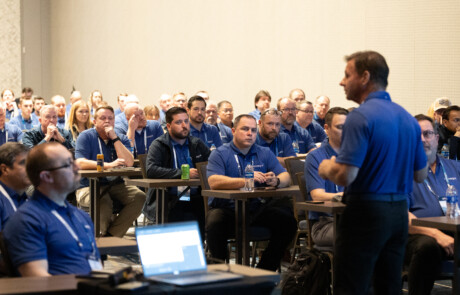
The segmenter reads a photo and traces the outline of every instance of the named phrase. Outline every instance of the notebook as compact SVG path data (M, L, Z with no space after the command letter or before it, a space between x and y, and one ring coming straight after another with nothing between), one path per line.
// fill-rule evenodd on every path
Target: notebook
M197 221L187 222L173 223L136 228L136 238L139 250L144 276L150 280L182 286L211 283L238 279L243 276L227 272L215 271L208 271Z

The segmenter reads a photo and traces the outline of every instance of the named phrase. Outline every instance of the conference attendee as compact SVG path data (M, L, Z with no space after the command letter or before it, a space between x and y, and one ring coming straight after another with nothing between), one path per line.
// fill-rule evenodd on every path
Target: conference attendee
M334 294L367 294L373 277L373 289L376 294L399 294L401 289L401 275L405 245L408 233L407 195L412 191L412 180L422 182L427 176L426 157L421 140L420 127L414 118L400 106L392 102L390 96L386 91L389 69L383 56L373 51L362 51L346 57L345 76L339 84L344 87L346 98L361 105L349 114L343 128L341 147L337 156L322 161L319 167L319 174L323 179L330 180L336 184L348 187L342 199L347 205L338 223L334 257Z
M224 100L219 102L217 106L218 110L218 116L223 124L230 128L233 128L233 116L234 116L232 103L226 100Z
M297 103L301 101L305 100L305 94L303 90L298 88L291 90L289 94L289 97L295 101Z
M21 95L21 97L16 98L15 101L16 105L19 105L20 102L20 98L26 98L31 99L33 98L33 94L34 92L32 88L28 87L24 87L22 90Z
M190 133L191 135L199 138L210 148L214 146L216 148L222 146L222 141L218 130L215 126L204 123L205 118L206 114L206 101L202 97L198 96L193 96L188 100L187 107L187 111L189 116L190 122Z
M127 132L128 128L128 121L124 112L121 113L115 116L115 127L117 130L121 130L125 133ZM139 99L136 95L132 94L129 94L125 99L125 105L132 103L140 104L139 103Z
M231 129L224 124L225 123L219 122L218 113L218 108L216 103L212 101L208 101L207 103L206 110L206 116L205 120L208 124L216 127L218 131L221 138L223 144L233 141L233 137Z
M32 116L33 102L32 98L28 98L24 97L25 98L20 98L19 107L21 111L17 116L11 119L9 123L16 126L25 132L39 125L39 120L36 118Z
M204 90L201 90L199 91L194 95L202 97L206 102L209 101L209 96L208 92Z
M172 99L171 95L165 93L161 95L159 100L160 112L160 117L161 121L164 121L166 111L170 108L172 107Z
M73 149L75 147L75 143L70 132L57 126L58 115L56 109L53 105L46 105L41 108L39 121L40 125L24 133L23 139L23 143L30 148L36 145L45 143L55 141L60 143L69 149Z
M72 137L74 141L76 141L80 133L86 130L91 128L93 124L90 119L90 108L88 103L82 100L74 102L70 110L67 122L65 128L71 132Z
M187 107L187 99L186 95L182 92L178 92L178 93L173 94L172 99L172 106L179 107L186 109Z
M409 215L409 235L405 255L404 267L408 274L408 280L409 294L430 294L435 280L441 271L442 261L448 258L452 258L454 253L454 238L437 229L431 228L412 226L411 223L414 218L443 216L446 215L446 201L439 198L446 195L447 185L449 184L455 186L458 190L460 187L460 164L455 161L445 159L436 154L439 136L433 120L427 116L420 114L415 117L421 128L422 136L422 140L428 163L429 171L427 179L422 183L414 183L414 188L408 199Z
M256 139L256 144L264 147L268 147L270 150L277 158L283 167L285 166L284 161L286 158L296 156L296 154L293 148L291 139L288 134L284 133L280 133L281 123L281 112L273 108L267 110L263 112L260 118L258 125L259 128Z
M64 129L66 125L66 105L65 98L60 95L56 95L51 98L51 104L55 106L57 113L58 118L57 119L57 127Z
M250 115L240 115L235 119L233 133L233 141L220 147L211 153L207 168L207 176L211 189L239 190L245 186L244 171L248 163L254 166L254 182L256 187L285 187L290 185L290 176L268 149L255 144L257 133L257 126L254 117ZM250 224L269 228L271 235L268 245L264 251L257 267L274 271L278 268L285 250L292 240L298 227L292 212L289 208L283 207L275 202L262 203L260 199L252 199L249 206L250 216ZM209 209L206 219L206 226L207 244L211 253L212 257L223 260L227 257L227 239L234 235L235 223L234 201L225 199L209 198Z
M130 151L130 143L128 138L121 134L117 134L114 129L114 112L112 107L108 106L101 106L96 109L94 116L94 128L89 129L82 132L77 139L75 151L75 158L80 160L81 169L93 170L97 170L97 154L104 154L104 169L108 169L118 167L132 167L135 159ZM146 198L145 193L134 186L126 185L120 177L115 178L117 179L111 180L104 178L99 179L101 193L100 206L100 230L102 235L109 236L123 237L133 222L140 214ZM79 204L85 207L89 207L90 201L89 181L84 177L81 182L81 188L76 193L76 197ZM123 208L112 221L113 204L112 200L117 200L122 204Z
M19 111L16 103L14 97L14 92L10 89L6 89L2 91L1 96L3 102L6 109L6 117L7 121L9 121L13 118L19 114Z
M69 114L71 109L72 105L78 101L79 101L82 99L81 92L76 90L73 90L71 93L69 100L69 104L66 105L66 116L67 118Z
M296 123L295 124L307 130L311 137L314 142L318 144L324 141L327 137L323 127L313 120L313 115L314 111L313 104L308 101L304 100L297 103Z
M45 276L67 274L88 274L93 270L101 270L102 266L94 235L94 228L88 214L66 202L67 195L78 188L80 177L78 173L79 167L74 161L71 153L61 144L53 143L47 143L35 147L30 151L26 161L26 168L27 174L35 190L29 201L19 207L16 213L8 221L3 232L5 241L13 266L21 276Z
M314 120L324 128L324 119L325 115L329 109L330 107L330 99L326 96L319 96L315 99L314 108L315 109L314 116Z
M22 130L18 127L9 123L10 122L6 122L6 110L4 105L1 101L0 104L0 146L8 142L22 142L23 134Z
M43 97L42 97L37 96L33 98L33 110L32 117L36 118L38 121L38 119L40 116L40 109L46 104Z
M196 168L197 163L207 161L210 153L209 149L203 141L196 137L190 135L190 124L189 117L185 109L177 107L172 107L166 112L167 132L155 140L150 146L146 162L147 172L148 178L161 179L176 179L181 178L181 167L185 164L189 164L189 178L196 179L200 177ZM204 238L204 208L203 199L200 193L200 188L192 188L189 190L183 190L187 187L171 187L166 190L167 196L165 200L165 217L168 222L191 220L197 220L199 224L202 236Z
M153 105L148 105L144 107L144 113L147 120L152 120L157 121L160 123L161 123L160 119L160 111L157 106Z
M102 94L99 90L95 90L90 93L89 101L91 108L91 115L94 115L95 110L98 108L103 100Z
M124 108L126 103L125 104L125 100L128 95L127 93L122 93L117 96L117 100L118 108L114 110L115 116L123 112L124 112Z
M451 101L446 97L440 97L435 100L430 107L428 111L428 116L432 118L435 122L437 129L441 124L442 126L442 117L445 110L452 105Z
M0 146L0 232L4 228L6 223L11 216L16 212L18 207L25 203L27 200L26 190L31 184L26 172L25 165L27 154L29 150L27 147L19 143L13 142L9 142Z
M281 117L281 121L280 132L285 133L290 137L294 151L298 156L301 156L316 148L316 146L313 140L310 135L306 130L295 124L296 120L296 115L297 111L296 104L295 100L290 98L280 98L277 103L277 109L282 112Z
M331 109L326 113L325 120L325 130L328 136L328 140L325 140L318 149L312 151L306 156L304 174L308 196L308 200L319 201L331 201L335 198L342 197L344 188L335 184L329 180L325 180L320 177L318 173L318 168L321 162L325 159L331 159L333 156L336 157L339 151L342 137L342 129L348 114L347 109L336 107ZM328 214L310 211L309 218L312 225L311 233L313 242L320 247L332 247L334 240L334 229L332 216Z
M147 154L149 148L151 144L155 139L164 134L163 130L160 125L157 121L147 120L145 116L142 108L136 103L130 103L126 105L125 104L124 113L128 122L128 129L126 133L122 130L114 129L118 134L122 134L127 136L134 149L134 155Z
M271 98L271 97L268 91L264 90L260 90L256 95L254 100L255 106L255 110L252 111L248 114L253 116L257 121L259 120L262 113L266 110L270 108Z
M449 148L449 158L451 159L458 160L460 157L460 106L454 105L447 108L444 112L442 118L442 125L439 126L439 133L438 154L446 143Z

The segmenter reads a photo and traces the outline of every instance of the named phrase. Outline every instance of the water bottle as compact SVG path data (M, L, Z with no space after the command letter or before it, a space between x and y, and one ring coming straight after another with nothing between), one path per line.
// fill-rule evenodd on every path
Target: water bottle
M446 144L444 144L441 150L441 156L447 159L449 159L449 146Z
M210 148L210 150L211 152L215 150L216 148L216 147L213 143Z
M299 153L300 149L299 151L299 145L297 140L296 140L292 142L292 145L295 153Z
M245 181L245 185L244 189L247 191L253 192L254 190L254 169L252 165L250 164L248 164L245 169L244 174Z
M456 188L452 185L448 185L448 187L446 191L446 199L447 197L446 203L447 207L446 214L447 217L454 218L458 216L458 197Z

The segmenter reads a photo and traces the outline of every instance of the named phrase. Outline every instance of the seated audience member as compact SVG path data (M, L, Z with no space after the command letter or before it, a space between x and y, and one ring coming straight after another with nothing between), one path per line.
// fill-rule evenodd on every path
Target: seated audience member
M205 120L208 124L216 127L218 131L221 138L223 144L233 141L233 137L231 129L221 122L218 122L217 107L216 103L212 101L208 101L206 109L206 118Z
M37 96L33 98L33 110L32 117L36 118L38 122L38 120L40 116L40 110L45 104L44 98Z
M57 119L57 127L64 129L66 125L66 103L64 97L60 95L56 95L51 98L51 104L55 106L57 113L58 118Z
M233 128L233 116L234 116L232 104L228 101L224 100L225 101L220 101L217 106L218 110L218 115L220 119L223 124L230 128Z
M189 118L185 109L177 107L173 107L166 112L166 125L168 132L157 138L152 144L149 149L146 164L148 178L161 179L172 179L181 178L181 165L188 164L190 168L190 178L200 178L196 166L197 163L207 161L210 153L209 148L198 138L190 135L190 127ZM182 193L185 187L173 187L167 189L167 195L165 207L167 210L166 215L168 222L176 221L197 220L200 226L202 236L204 236L204 211L203 198L201 197L200 190L196 188L191 188L189 192ZM186 197L188 193L190 198Z
M202 90L198 91L195 95L195 96L199 96L203 98L206 102L209 101L209 96L208 92L204 90Z
M442 126L442 117L445 110L452 105L451 101L446 97L440 97L435 100L431 105L428 111L428 116L432 118L435 122L437 129L441 124Z
M426 153L429 170L428 176L425 182L419 183L414 182L413 192L410 195L408 200L409 212L409 235L405 254L404 267L408 272L408 278L409 294L430 294L433 285L436 278L441 271L441 267L442 261L448 258L452 258L454 253L454 238L437 229L422 227L412 226L410 221L416 218L429 217L444 216L446 209L446 201L441 201L439 196L445 196L448 184L455 186L458 190L460 187L460 164L455 161L445 159L436 154L439 138L433 119L421 114L415 117L419 123L421 128L423 145Z
M124 112L124 108L126 103L125 104L125 100L128 95L127 93L122 93L117 96L117 103L119 107L114 111L115 116L123 112Z
M72 138L70 131L61 128L56 126L57 122L57 112L55 107L51 105L46 105L41 108L39 121L40 125L24 133L23 139L23 143L30 148L36 145L41 144L47 142L56 141L62 144L69 149L74 148L75 144Z
M30 182L26 172L25 165L27 154L29 150L27 147L19 143L14 142L10 142L0 146L0 232L4 228L7 221L17 210L17 208L27 201L26 189L30 186Z
M165 120L165 114L167 110L172 107L172 99L170 95L168 94L162 94L160 97L159 101L160 111L160 123L163 123Z
M89 102L91 107L91 115L94 116L94 113L96 109L100 106L103 100L102 94L99 90L95 90L93 91L92 91L89 98Z
M304 129L297 125L295 125L296 119L296 103L293 99L289 98L282 98L278 100L277 109L282 112L281 117L281 132L286 134L290 137L294 151L298 156L304 155L310 151L316 148L315 144L309 133Z
M134 158L130 151L130 145L129 140L125 135L116 133L114 129L114 112L112 107L108 106L101 106L96 109L94 121L94 128L89 129L82 132L77 139L75 153L75 158L80 160L81 169L97 170L97 154L104 154L104 168L108 169L116 167L125 166L129 167L133 166ZM100 211L101 215L100 220L102 235L111 236L123 237L133 222L140 214L146 198L145 193L134 186L126 185L119 176L115 180L110 181L106 178L100 178L100 189L103 194L100 200ZM83 178L81 182L82 187L76 193L77 200L79 204L85 207L89 207L90 199L89 183L88 179ZM112 222L113 199L118 200L124 207Z
M17 116L19 112L16 102L15 103L14 93L11 89L6 89L2 91L1 96L1 97L6 109L6 119L9 121L13 118Z
M251 115L258 121L260 118L262 113L266 110L270 108L271 98L271 97L268 91L264 90L260 90L256 95L254 100L255 104L255 110L252 111L248 114Z
M157 121L160 123L161 123L160 116L160 111L157 106L153 105L149 105L145 107L144 108L144 113L147 120L150 120Z
M254 117L250 115L240 115L234 121L233 142L222 146L211 153L207 168L208 181L211 189L222 189L237 190L245 187L244 171L247 164L252 164L254 168L254 176L255 186L285 187L290 185L290 176L267 148L255 144L257 132L257 126ZM250 225L262 226L270 229L271 235L269 243L257 267L275 271L278 267L281 259L287 246L291 243L297 228L296 221L291 210L272 203L262 204L259 199L252 199L249 207L251 219ZM206 220L206 227L207 241L212 257L224 260L227 255L227 239L234 235L235 223L234 201L225 199L209 198L209 210Z
M22 90L21 97L16 98L15 101L16 105L19 105L20 99L21 98L26 98L31 99L33 98L33 94L34 92L32 88L28 87L24 87Z
M121 113L115 116L115 129L121 131L125 133L128 131L128 121L124 112ZM139 99L136 95L132 94L129 94L125 99L125 105L132 103L140 104L139 103Z
M277 158L284 168L284 161L286 158L296 156L296 154L294 151L290 137L285 133L280 133L281 123L281 112L273 108L265 111L262 114L259 121L259 130L257 134L256 143L257 144L264 147L268 147L271 151Z
M325 180L320 177L318 173L318 168L321 162L325 159L331 159L333 156L336 157L341 145L342 129L348 113L347 109L336 107L329 110L325 117L325 128L328 138L323 142L319 148L311 152L306 156L305 163L304 175L306 182L306 187L308 194L308 199L315 201L330 201L336 196L343 196L343 187L337 185L329 180ZM333 222L331 215L317 212L309 212L309 218L313 224L311 233L313 241L316 245L324 247L332 247L334 239Z
M78 171L78 166L74 161L70 152L62 145L55 143L48 143L34 147L30 152L26 161L27 174L35 189L34 193L28 202L19 207L17 211L8 221L4 230L4 237L13 265L22 276L45 276L65 274L87 274L94 270L102 269L99 252L96 245L93 226L88 214L73 206L65 200L67 195L78 187L80 178Z
M0 103L0 145L2 145L6 143L7 142L22 142L23 134L22 130L18 127L15 125L13 125L8 122L6 122L6 110L3 103L1 101Z
M301 101L305 100L305 94L303 90L298 88L297 89L293 89L289 94L289 97L295 101L297 103Z
M15 125L21 129L21 130L26 131L38 126L40 121L32 116L33 102L31 98L21 98L20 100L19 107L21 111L21 113L17 116L11 119L9 123L13 125Z
M186 95L182 92L178 92L178 93L173 94L172 99L172 106L176 107L180 107L186 109L187 107L187 99Z
M82 100L73 103L73 104L70 110L68 118L66 125L66 129L71 131L72 137L75 142L79 134L85 130L90 129L92 125L90 118L90 109L88 103Z
M314 111L312 103L304 100L298 103L297 102L297 106L296 123L295 124L307 130L315 143L320 143L324 141L327 137L325 132L322 126L317 123L313 120L313 115Z
M122 134L127 136L131 143L134 148L135 155L143 154L147 154L149 148L151 144L155 139L164 134L163 130L160 125L157 121L147 120L144 115L144 112L140 106L136 103L127 103L124 109L124 113L128 122L128 128L127 132L115 128L115 130L118 134Z
M314 120L324 128L324 118L326 114L330 107L330 99L326 96L318 96L315 100L314 107L315 111L314 116Z
M213 146L218 147L222 145L222 141L219 134L217 127L204 123L205 118L206 114L206 101L202 97L198 96L194 96L189 99L187 111L189 116L190 122L190 135L200 138L210 149Z
M458 160L460 157L460 106L454 105L447 108L444 112L442 116L442 125L439 126L439 141L437 149L439 154L444 144L447 144L449 147L449 158L451 159Z
M66 118L68 117L71 109L72 105L78 101L80 101L82 98L80 91L74 90L73 90L70 96L69 100L69 104L66 105Z

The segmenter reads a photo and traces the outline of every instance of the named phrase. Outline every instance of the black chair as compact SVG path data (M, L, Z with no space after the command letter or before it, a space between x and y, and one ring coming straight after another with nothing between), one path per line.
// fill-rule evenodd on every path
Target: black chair
M0 249L2 257L2 260L0 264L0 274L3 276L13 277L17 276L17 274L14 268L10 258L9 253L4 240L3 233L4 232L0 232Z
M285 159L286 170L287 170L291 178L291 181L292 185L297 185L299 184L296 177L296 174L300 172L304 172L305 162L305 157L291 157L293 158L289 158Z

